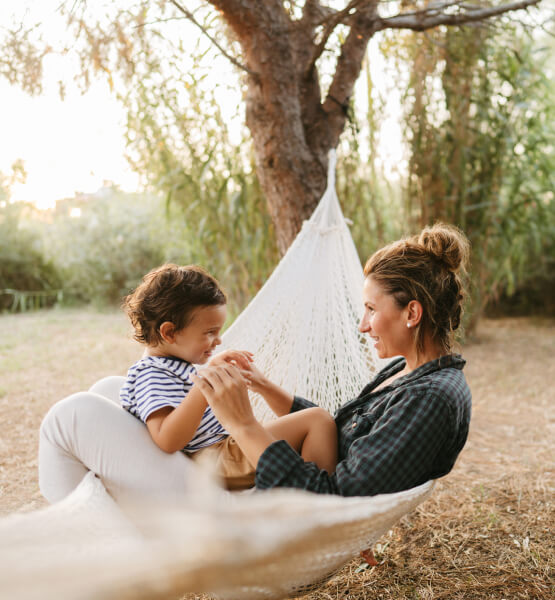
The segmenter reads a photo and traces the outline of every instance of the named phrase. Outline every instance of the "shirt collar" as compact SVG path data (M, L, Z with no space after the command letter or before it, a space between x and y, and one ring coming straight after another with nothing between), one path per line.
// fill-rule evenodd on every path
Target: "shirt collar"
M430 361L420 366L409 373L393 381L392 383L381 390L392 389L413 381L425 375L441 369L450 367L462 370L466 363L460 354L449 354ZM406 361L403 357L399 357L387 365L379 374L373 382L370 392L383 381L403 369L406 365Z

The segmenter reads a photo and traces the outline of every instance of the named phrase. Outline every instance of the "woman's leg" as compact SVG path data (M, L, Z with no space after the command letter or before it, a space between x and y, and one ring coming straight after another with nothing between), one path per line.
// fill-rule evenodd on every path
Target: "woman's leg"
M196 466L182 453L166 454L153 443L144 424L117 405L115 401L92 392L84 392L70 396L53 406L44 418L40 432L39 459L39 483L42 494L51 502L61 500L75 489L87 472L92 471L100 478L108 491L116 500L152 496L163 497L172 502L195 490L197 485L206 488L203 483L206 479Z
M296 450L300 453L304 460L310 462L315 462L321 469L325 469L330 474L334 472L337 464L337 429L333 417L324 409L315 407L296 412L279 418L271 422L264 424L265 429L277 438L285 440Z
M126 378L122 376L108 376L96 382L89 390L89 391L104 397L112 401L120 407L119 391L125 382Z

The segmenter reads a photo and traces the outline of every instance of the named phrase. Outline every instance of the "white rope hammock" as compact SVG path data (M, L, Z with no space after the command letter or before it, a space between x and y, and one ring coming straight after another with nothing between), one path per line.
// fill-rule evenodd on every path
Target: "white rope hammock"
M256 364L269 378L289 391L309 399L333 413L340 405L357 395L379 366L379 360L357 328L362 308L363 272L356 249L341 210L335 189L336 151L330 151L327 189L310 219L304 223L302 229L266 283L223 336L223 347L228 348L245 348L254 353ZM256 415L263 420L274 416L262 400L253 396Z
M260 493L230 495L205 482L197 494L184 498L180 505L118 506L91 472L69 497L53 506L27 514L14 514L0 520L0 597L15 600L39 600L58 599L85 600L165 599L189 592L207 592L229 600L299 596L328 579L357 553L372 546L404 514L410 511L431 492L431 482L405 492L362 498L317 495L297 490L272 490ZM379 364L357 331L362 281L361 265L336 197L334 181L335 154L331 153L328 188L317 209L263 288L224 336L224 346L252 350L258 366L274 380L295 393L309 398L331 411L361 390ZM252 398L259 418L270 417L259 397Z

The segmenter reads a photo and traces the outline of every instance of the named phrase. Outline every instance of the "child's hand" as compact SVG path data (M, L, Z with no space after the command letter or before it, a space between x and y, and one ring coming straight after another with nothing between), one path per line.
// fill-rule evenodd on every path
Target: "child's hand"
M241 374L246 381L249 388L253 391L258 393L262 393L264 388L268 384L268 380L260 370L255 366L254 362L250 362L247 368L240 370Z
M253 361L253 355L250 351L227 350L213 356L207 363L211 366L216 366L226 364L232 364L237 366L241 370L248 370Z

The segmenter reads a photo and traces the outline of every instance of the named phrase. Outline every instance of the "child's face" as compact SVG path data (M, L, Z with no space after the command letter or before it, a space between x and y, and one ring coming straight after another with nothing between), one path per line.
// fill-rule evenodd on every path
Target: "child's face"
M196 309L191 322L181 330L174 334L174 341L172 345L172 354L189 362L196 364L203 364L207 362L214 350L221 342L220 333L226 318L226 305L216 305L214 306L205 306Z

